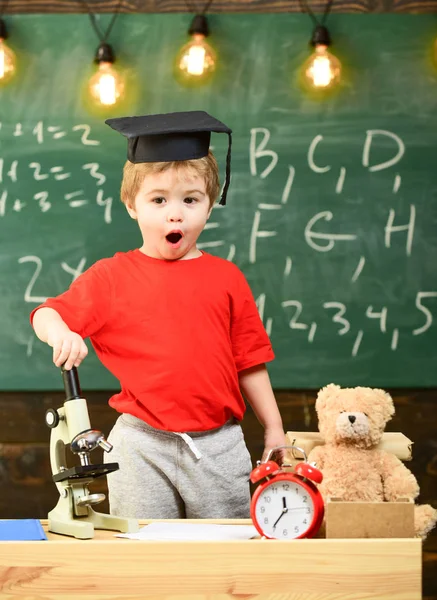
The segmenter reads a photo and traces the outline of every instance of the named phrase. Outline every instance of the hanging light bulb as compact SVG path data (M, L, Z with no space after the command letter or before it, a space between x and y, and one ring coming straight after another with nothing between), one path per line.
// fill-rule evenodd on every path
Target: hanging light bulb
M331 89L339 83L341 74L341 64L337 57L327 50L331 42L329 32L325 26L317 25L313 33L311 43L314 47L314 51L311 55L305 62L303 66L303 73L305 81L312 89L323 90Z
M0 17L0 85L7 84L11 80L15 73L16 69L16 61L15 54L6 43L5 40L8 36L8 34L5 22Z
M98 65L98 71L90 78L88 86L91 96L95 103L103 107L112 107L118 103L122 98L124 93L124 82L122 77L113 66L115 60L115 56L110 45L106 43L101 43L97 50L95 61Z
M192 36L192 40L183 46L177 56L176 61L176 69L183 82L199 82L204 83L209 80L216 67L217 57L215 52L205 39L209 34L208 22L205 15L199 14L194 17L188 32Z

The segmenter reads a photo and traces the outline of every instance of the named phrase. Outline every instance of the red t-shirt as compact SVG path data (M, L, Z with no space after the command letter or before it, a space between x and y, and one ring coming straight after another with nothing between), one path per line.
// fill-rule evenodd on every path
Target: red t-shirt
M149 257L137 249L100 260L74 281L68 290L56 298L51 298L31 312L31 321L37 308L50 307L57 311L70 329L85 338L89 337L99 359L120 382L122 391L110 399L109 404L121 413L130 413L158 429L180 432L203 431L219 427L232 417L241 420L245 411L245 404L239 389L238 371L273 360L274 356L269 339L260 319L254 299L244 275L233 263L204 252L200 258L170 262Z

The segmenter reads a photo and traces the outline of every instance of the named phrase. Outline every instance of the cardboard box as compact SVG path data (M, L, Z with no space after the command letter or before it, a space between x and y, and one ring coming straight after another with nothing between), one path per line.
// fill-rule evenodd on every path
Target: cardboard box
M329 498L325 505L326 538L414 538L414 501L404 498L394 502L344 502L335 498Z

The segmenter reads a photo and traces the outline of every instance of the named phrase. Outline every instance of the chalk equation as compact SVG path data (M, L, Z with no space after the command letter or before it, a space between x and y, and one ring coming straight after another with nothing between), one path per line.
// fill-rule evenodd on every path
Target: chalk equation
M42 145L49 141L55 141L69 136L74 140L78 140L81 145L86 146L96 146L100 145L100 141L93 136L91 126L87 124L77 124L67 128L58 125L50 124L46 124L41 120L36 123L23 126L22 122L9 125L5 125L0 120L0 142L4 137L8 138L12 136L14 138L23 137L28 139L30 137L36 140L39 145Z
M42 214L50 212L55 208L62 210L62 204L76 210L89 204L103 208L103 222L109 225L112 221L113 196L107 194L102 186L107 182L107 177L98 162L85 162L75 166L75 171L68 170L62 165L37 162L3 157L0 153L0 218L36 208ZM99 146L101 142L95 138L88 124L78 124L66 129L56 125L46 125L40 120L36 125L25 127L19 122L11 126L8 135L14 138L23 138L23 144L30 135L38 145L51 144L70 135L72 147ZM2 140L2 133L7 136L0 121L0 143ZM68 150L60 153L68 159ZM96 186L90 190L89 185Z

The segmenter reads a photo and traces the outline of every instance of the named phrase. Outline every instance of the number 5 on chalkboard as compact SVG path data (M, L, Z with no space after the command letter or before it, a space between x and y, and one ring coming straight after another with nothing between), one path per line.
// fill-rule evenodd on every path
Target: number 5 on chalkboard
M418 335L422 334L426 331L431 327L433 319L432 314L428 308L422 304L422 299L425 298L437 297L437 292L418 292L416 298L416 307L425 314L426 319L425 324L421 327L413 330L413 335Z

